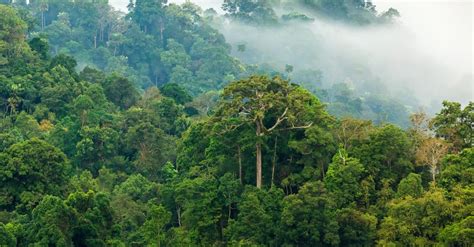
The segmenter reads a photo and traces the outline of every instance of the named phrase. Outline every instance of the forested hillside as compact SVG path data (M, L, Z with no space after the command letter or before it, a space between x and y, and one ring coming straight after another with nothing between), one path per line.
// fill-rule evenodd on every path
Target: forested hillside
M474 105L445 101L434 116L407 108L404 102L384 95L382 89L363 95L348 83L321 84L323 74L317 70L299 70L290 64L280 68L261 62L258 51L246 51L250 44L230 45L218 28L228 22L263 27L282 28L290 22L312 22L313 15L352 25L387 25L399 14L394 8L381 14L364 1L223 1L224 16L188 2L178 5L162 0L132 0L127 14L113 10L106 0L31 0L27 1L0 1L0 171L0 246L425 246L474 246L474 150L473 145Z

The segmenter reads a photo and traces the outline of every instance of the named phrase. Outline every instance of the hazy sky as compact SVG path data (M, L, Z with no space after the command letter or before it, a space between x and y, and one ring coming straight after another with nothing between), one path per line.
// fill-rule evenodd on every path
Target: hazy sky
M453 89L459 89L469 87L459 93L463 101L474 99L474 88L473 73L474 69L473 54L473 38L474 34L473 25L473 20L474 4L473 0L373 0L374 4L377 5L377 10L382 11L392 7L396 8L401 14L400 22L406 30L412 33L409 42L414 43L419 51L420 54L424 54L433 62L454 71L458 78L452 78L452 81L446 82L443 86ZM204 9L211 7L219 9L223 0L194 0L193 2L198 4ZM111 4L120 9L125 10L129 0L109 0ZM186 2L184 0L171 0L168 2L179 3ZM460 77L464 77L462 85L458 85ZM397 47L387 47L387 49L397 49ZM453 95L450 96L446 95L446 98L452 98ZM440 91L445 90L440 87Z
M414 40L418 42L420 46L425 48L432 56L440 62L452 67L458 66L465 71L473 71L473 17L474 5L472 0L446 0L442 1L426 0L377 0L376 3L379 10L384 10L392 6L401 12L401 22L408 28L413 31L416 38Z

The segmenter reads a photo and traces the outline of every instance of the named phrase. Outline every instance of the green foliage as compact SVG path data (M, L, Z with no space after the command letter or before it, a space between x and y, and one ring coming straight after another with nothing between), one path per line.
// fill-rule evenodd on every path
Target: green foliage
M256 146L256 181L257 187L261 187L262 183L262 147L265 143L266 138L274 132L296 131L310 128L313 124L325 128L329 117L324 110L324 106L320 103L318 99L305 90L278 77L272 78L265 76L253 76L249 78L233 82L225 88L222 97L223 98L216 112L216 121L222 125L225 131L234 130L242 126L249 127L256 133L252 139Z
M256 1L242 0L225 0L221 8L228 13L228 15L240 21L249 23L254 24L272 24L276 23L277 19L275 12L271 5L268 1L260 0Z
M348 205L359 202L362 198L364 190L363 190L361 182L365 171L363 165L356 159L348 157L346 151L341 149L334 155L332 163L329 166L326 176L324 180L325 186L330 193L333 193L337 207L341 207L345 205Z
M134 85L126 78L121 77L115 74L107 78L103 83L104 92L109 100L116 105L122 109L127 109L134 105L138 100L139 95Z
M134 151L135 155L134 159L134 163L136 170L152 178L156 178L161 167L167 161L166 144L167 144L166 137L162 130L153 126L149 123L145 122L132 127L128 131L125 136L126 143L130 149Z
M337 220L340 227L339 232L341 241L341 245L346 246L364 246L373 245L376 238L377 219L374 215L367 213L362 212L355 209L347 208L337 211Z
M396 184L410 172L412 171L413 167L410 158L411 143L406 134L403 130L393 125L385 125L371 131L367 139L363 140L351 153L354 157L359 159L365 166L368 173L378 180L375 180L379 186L383 178L392 179Z
M411 173L406 176L408 177L402 179L398 185L397 192L397 197L401 197L412 196L410 197L417 198L419 197L424 193L421 180L421 176L419 174Z
M161 246L161 243L164 242L165 238L164 228L168 223L170 219L171 215L162 205L157 206L153 205L150 209L149 215L142 228L143 234L148 245L153 246Z
M30 242L39 245L48 245L69 246L73 246L72 240L74 215L71 208L63 201L57 197L47 195L32 212L32 221L28 228L27 236Z
M175 190L177 206L179 209L180 225L190 234L190 238L193 243L205 245L211 244L214 240L218 238L219 231L218 226L221 211L217 199L217 190L218 186L216 178L204 175L193 179L185 179L177 185Z
M46 60L48 59L50 55L49 52L49 45L47 40L43 38L36 37L32 39L28 42L28 43L31 49L37 53L41 59Z
M14 235L7 226L2 223L0 223L0 245L5 246L16 246L16 239Z
M177 166L177 170L183 172L188 171L191 167L196 166L202 161L206 158L205 149L209 146L210 140L209 134L209 130L206 124L198 122L189 127L189 128L183 135L178 146Z
M52 59L50 63L50 67L51 69L55 67L60 65L61 66L68 70L71 75L75 75L75 69L77 65L77 61L72 57L64 54L59 54Z
M444 244L451 245L471 245L474 241L473 235L474 231L474 216L468 216L468 217L457 223L448 226L439 234L439 238Z
M322 73L316 69L298 70L288 63L280 73L263 67L243 64L231 55L231 47L220 33L211 27L228 17L249 24L279 26L274 8L284 16L280 19L309 21L314 13L354 24L372 24L391 21L399 13L392 9L378 14L372 4L361 1L224 1L225 17L219 17L213 9L204 12L190 1L180 5L154 0L132 0L127 16L116 12L104 1L43 0L0 5L0 171L0 246L375 246L473 246L473 194L472 101L464 109L456 102L445 102L444 107L431 122L433 133L451 148L438 156L433 174L438 180L427 188L426 170L412 165L426 140L437 140L420 124L407 131L385 121L407 126L406 108L399 102L378 94L363 95L349 83L336 84L330 88L322 88ZM308 16L293 12L295 4L304 4ZM237 47L240 54L253 53L246 43ZM298 85L278 76L270 77L266 73L295 78ZM336 119L341 116L369 118L375 122L350 118ZM327 113L321 100L329 103Z
M464 148L472 147L474 139L473 131L474 117L474 103L470 102L463 110L460 103L455 102L443 101L443 108L432 121L431 124L437 136L444 138L453 144L453 148L458 151Z
M113 129L106 127L101 128L99 127L84 127L81 131L80 135L80 139L76 146L76 154L75 158L81 167L86 167L95 173L96 173L98 169L97 165L103 164L112 158L116 155L117 145L119 136L117 132Z
M107 196L103 194L97 194L92 191L88 192L77 192L70 194L66 200L61 199L53 196L46 196L32 212L32 218L28 225L27 236L30 242L39 245L75 246L80 245L104 245L104 237L109 234L112 221L112 214Z
M34 117L30 115L25 112L22 112L16 116L15 123L16 128L18 129L23 139L29 139L35 137L41 137L42 135L42 131L39 124L35 118L34 120Z
M184 105L184 104L189 102L192 101L192 97L186 92L184 88L183 88L177 84L171 83L167 83L169 84L166 84L160 88L160 92L165 96L173 99L177 102L176 103Z
M292 21L311 22L314 21L314 18L308 17L307 15L296 12L293 12L286 14L281 17L283 21L289 22Z
M382 221L379 232L379 244L398 244L404 245L412 243L427 244L433 244L441 229L443 229L452 218L453 212L456 208L451 202L447 200L442 191L436 189L432 189L418 199L409 196L403 199L395 200L388 204L388 214Z
M449 190L452 190L456 185L467 186L471 185L474 181L474 148L466 148L461 153L457 154L446 155L442 163L442 167L440 175L440 185Z
M137 174L138 175L132 175L127 178L124 182L119 185L115 187L114 193L119 194L127 195L128 196L135 201L139 201L146 202L156 196L158 188L158 185L152 182L151 182L141 175Z
M320 123L320 126L312 126L305 130L304 137L300 140L290 141L289 146L294 149L302 155L299 162L304 164L306 168L307 167L312 167L317 166L318 170L319 177L323 177L329 163L331 155L336 151L336 147L334 138L328 130L332 121L327 121L327 123Z
M20 66L30 66L26 64L32 57L31 51L30 51L24 35L27 29L27 25L18 15L17 11L11 7L2 4L0 7L0 14L1 12L0 22L0 71L10 76L21 72Z
M300 0L295 2L297 2L308 8L308 9L317 13L333 19L340 20L355 24L364 25L370 24L372 23L388 21L392 18L397 16L391 12L387 13L382 17L378 17L375 10L375 6L371 2L367 2L363 0Z
M283 209L281 218L283 229L283 240L286 244L293 245L336 245L340 244L340 239L338 235L338 224L335 218L335 205L334 201L329 195L323 183L319 182L312 182L303 185L299 193L294 195L290 195L286 197L283 203Z
M87 192L76 192L69 195L65 203L73 209L76 219L73 223L74 224L72 240L73 240L75 246L80 245L103 245L106 236L110 234L110 229L112 225L112 213L110 205L110 200L107 195L99 193L94 193L92 190Z
M283 194L281 190L272 189L268 191L262 190L258 190L253 187L246 187L238 207L239 213L236 221L230 221L229 228L226 233L231 241L236 243L243 241L256 245L277 244L278 242L277 236L279 235L279 231L278 227L280 219L278 217L281 210L281 201Z
M0 172L0 176L2 183L1 191L2 199L1 209L11 209L19 205L29 208L34 207L41 199L45 194L60 195L64 189L63 186L67 180L67 176L69 172L69 165L66 156L57 148L44 141L34 138L29 140L17 143L8 148L5 152L0 154L0 158L2 165Z

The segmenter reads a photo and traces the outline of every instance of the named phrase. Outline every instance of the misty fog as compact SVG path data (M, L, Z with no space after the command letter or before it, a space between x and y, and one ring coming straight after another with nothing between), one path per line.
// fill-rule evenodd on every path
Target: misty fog
M243 61L251 63L267 63L283 70L286 64L294 65L295 71L302 70L315 69L323 71L323 81L326 87L331 83L348 82L354 83L358 91L367 89L369 92L373 90L383 90L393 96L412 96L411 91L415 94L422 104L432 104L431 100L448 99L466 101L470 98L468 89L472 80L469 76L432 60L429 54L421 49L413 42L414 34L404 28L396 26L383 26L360 28L356 28L320 20L316 20L309 24L291 24L285 27L271 28L265 29L232 23L227 23L219 28L234 48L237 44L245 44L247 50L243 52L233 51L234 55L243 58Z
M374 1L379 11L392 7L397 8L402 16L394 25L380 25L364 27L356 27L320 19L313 15L316 21L309 23L292 23L282 27L270 28L254 27L227 21L215 26L223 33L233 49L233 54L248 63L267 64L283 72L286 64L294 66L295 73L302 70L321 70L323 75L322 82L326 87L333 83L349 82L361 95L380 92L405 101L408 106L417 107L421 105L427 108L439 108L441 100L453 100L465 103L473 98L472 40L472 1L446 1L442 2L424 1L399 1ZM204 9L211 7L219 11L221 0L207 1L193 1ZM128 0L110 2L123 11ZM245 51L237 51L237 45L245 44ZM180 4L185 1L169 1Z

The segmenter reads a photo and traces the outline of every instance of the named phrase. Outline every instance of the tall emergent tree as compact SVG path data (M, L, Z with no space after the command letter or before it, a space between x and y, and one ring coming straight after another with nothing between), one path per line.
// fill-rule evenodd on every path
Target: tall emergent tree
M432 178L432 182L435 183L436 181L436 175L439 169L438 165L443 157L448 153L449 146L446 142L441 139L437 138L427 138L421 145L416 154L416 159L419 165L429 166Z
M216 113L216 118L221 121L227 130L235 129L241 126L247 126L254 129L255 133L256 161L256 186L261 189L262 183L262 145L266 137L276 132L287 131L301 129L306 129L315 124L323 122L328 116L319 100L308 91L279 77L270 78L266 76L253 76L249 78L233 82L225 88L222 96L222 100Z

